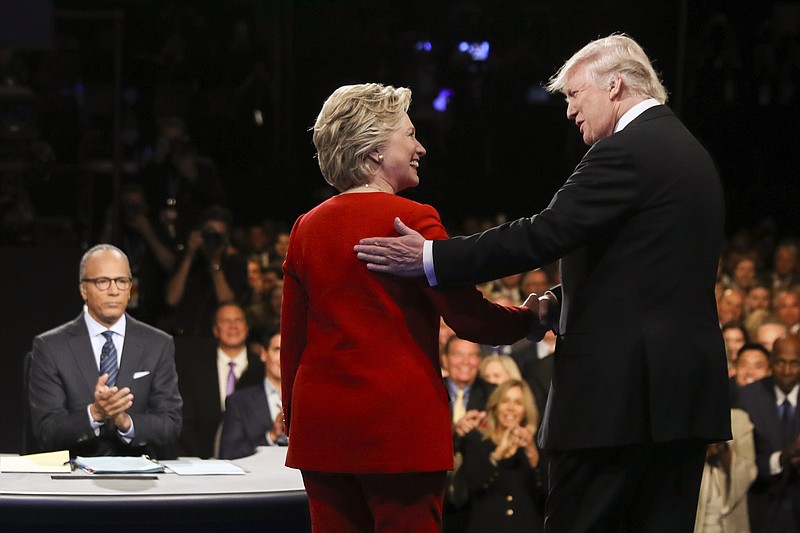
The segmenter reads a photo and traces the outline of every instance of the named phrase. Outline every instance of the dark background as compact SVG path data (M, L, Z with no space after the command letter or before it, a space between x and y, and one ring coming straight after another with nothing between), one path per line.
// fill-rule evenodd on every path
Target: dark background
M800 99L800 1L749 2L644 0L482 0L466 1L164 0L92 1L0 0L0 293L5 304L0 316L4 349L0 377L0 451L18 452L20 435L21 360L34 335L78 315L77 268L81 251L95 242L101 220L119 182L132 179L153 145L157 117L172 114L184 117L198 150L216 161L238 226L268 219L287 223L331 193L318 172L309 130L324 99L339 85L372 81L411 87L414 92L411 117L428 152L420 167L421 185L405 195L435 206L454 234L472 227L477 218L494 222L530 215L545 207L585 150L576 127L566 120L563 98L546 94L540 87L571 54L590 40L623 30L640 42L653 60L670 93L670 105L709 150L718 164L728 200L727 229L731 239L742 232L783 236L798 235L796 144ZM460 42L489 42L488 59L477 62L457 50ZM446 111L435 111L432 104L443 88L453 92Z

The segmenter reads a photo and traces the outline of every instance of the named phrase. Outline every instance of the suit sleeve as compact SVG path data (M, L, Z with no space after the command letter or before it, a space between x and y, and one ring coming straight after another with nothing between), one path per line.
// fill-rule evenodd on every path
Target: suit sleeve
M90 425L86 408L94 400L88 392L83 407L69 412L65 385L55 363L50 344L40 337L36 337L33 343L29 388L29 397L34 435L44 450L53 450L68 449L79 443L96 438L94 431Z
M282 402L287 435L291 422L292 393L293 386L302 355L307 343L308 295L299 281L295 268L295 255L292 242L297 240L290 237L290 242L283 268L284 272L282 305L281 314L281 354L280 354ZM292 232L293 236L303 217L299 217Z
M533 312L526 308L503 306L489 301L475 286L445 288L425 288L427 295L445 321L461 338L479 343L492 345L511 344L530 334L534 319ZM444 239L447 235L437 212L431 206L423 206L408 223L428 239Z
M248 437L247 428L248 423L253 423L253 420L248 421L247 412L241 395L234 394L229 396L226 402L226 410L223 416L223 421L219 454L221 459L235 459L250 456L255 452L255 447L250 441Z
M147 401L147 412L131 414L135 429L135 437L131 443L132 447L150 445L166 446L176 442L180 434L182 422L182 399L179 392L174 356L174 344L171 338L167 337L162 340L158 339L160 344L153 344L150 348L158 359L155 369L153 382L150 391L149 398L139 400Z
M433 257L436 277L440 285L450 285L462 283L481 283L540 267L558 259L594 238L601 238L605 230L618 223L628 215L636 204L639 187L634 171L635 165L625 149L612 140L613 136L592 146L563 186L555 195L546 209L532 217L519 219L471 236L433 241Z
M739 409L732 409L731 413L734 436L732 443L732 460L730 476L730 481L725 499L726 507L731 510L746 498L750 487L757 475L753 434L754 427L746 412Z

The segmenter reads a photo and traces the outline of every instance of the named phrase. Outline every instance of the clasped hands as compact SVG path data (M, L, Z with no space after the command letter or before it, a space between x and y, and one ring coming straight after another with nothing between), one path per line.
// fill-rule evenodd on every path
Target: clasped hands
M126 411L133 405L133 395L128 387L119 388L115 386L111 387L107 386L108 374L103 374L97 381L94 392L94 401L90 406L90 411L94 420L98 422L103 422L109 420L123 433L129 431L131 424L131 420Z
M538 466L539 454L535 444L533 432L531 428L521 426L517 426L512 428L508 428L503 434L500 442L490 456L495 462L503 459L507 459L515 455L518 449L522 448L532 467Z

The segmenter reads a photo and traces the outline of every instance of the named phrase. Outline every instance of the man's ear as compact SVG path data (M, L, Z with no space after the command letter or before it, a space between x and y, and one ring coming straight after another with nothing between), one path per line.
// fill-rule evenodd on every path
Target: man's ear
M624 86L624 83L619 73L615 73L613 77L610 82L609 89L609 99L614 100L621 98Z

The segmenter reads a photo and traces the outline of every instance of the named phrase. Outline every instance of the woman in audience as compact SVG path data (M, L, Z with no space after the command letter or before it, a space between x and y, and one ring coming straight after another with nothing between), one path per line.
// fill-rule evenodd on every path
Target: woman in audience
M744 327L738 322L728 322L722 325L722 333L725 345L729 372L729 377L733 377L736 373L736 369L735 365L738 352L748 341L748 336Z
M507 355L501 354L493 354L484 357L481 362L479 369L480 377L486 381L495 385L498 385L510 379L522 380L522 376L514 359Z
M471 511L467 533L482 533L500 528L503 533L534 533L543 531L543 515L541 511L540 502L545 495L538 469L540 455L535 443L535 435L538 424L538 414L530 388L523 380L509 379L497 387L488 400L486 408L487 415L485 426L466 435L463 447L463 467L470 495Z

